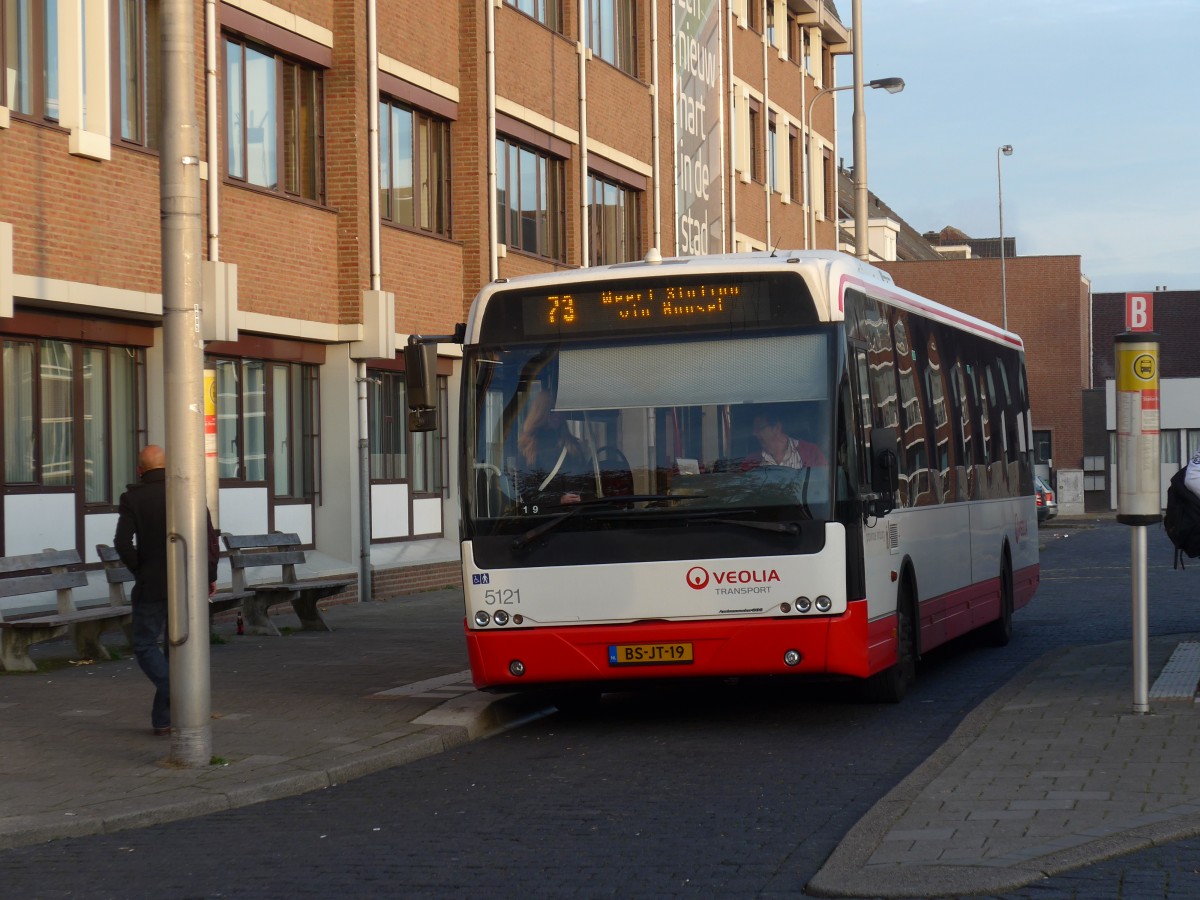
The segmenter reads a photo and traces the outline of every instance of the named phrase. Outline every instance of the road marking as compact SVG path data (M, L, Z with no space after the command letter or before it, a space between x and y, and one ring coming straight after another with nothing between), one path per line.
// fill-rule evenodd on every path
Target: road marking
M414 697L440 699L449 699L471 693L475 690L469 669L463 671L404 685L375 693L371 697L380 699Z

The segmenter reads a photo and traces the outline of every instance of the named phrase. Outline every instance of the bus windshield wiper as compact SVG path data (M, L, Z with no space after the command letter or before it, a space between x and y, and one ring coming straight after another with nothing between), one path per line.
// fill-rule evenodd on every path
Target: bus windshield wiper
M567 520L577 515L586 509L594 509L598 507L612 507L637 502L665 501L703 498L702 494L685 497L661 494L624 495L583 500L571 505L570 509L552 517L518 536L511 542L511 551L515 554L521 553L540 537L554 529Z

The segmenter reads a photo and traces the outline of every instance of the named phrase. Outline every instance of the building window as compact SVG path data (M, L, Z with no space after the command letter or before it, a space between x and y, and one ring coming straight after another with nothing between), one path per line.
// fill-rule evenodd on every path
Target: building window
M411 432L407 426L407 406L404 372L372 369L368 385L371 480L377 482L408 482L415 494L440 494L445 484L445 423L448 408L446 378L437 378L439 387L438 429L431 432Z
M749 127L749 174L751 179L760 183L763 179L760 160L762 137L761 130L761 109L757 101L751 99L748 111Z
M801 35L803 31L795 15L789 9L787 13L786 52L789 61L797 65L801 64Z
M5 340L3 345L4 479L6 486L35 486L81 490L86 504L111 506L127 484L136 480L136 456L144 437L144 352L131 348L49 340Z
M57 0L3 0L3 21L0 25L2 44L4 103L12 112L34 118L57 121L59 116L58 55L58 27Z
M824 198L824 206L823 215L826 220L834 220L836 216L836 184L835 179L836 177L832 154L830 150L824 150L822 157Z
M225 43L226 59L226 129L228 174L230 178L281 193L324 203L323 113L322 70L228 36Z
M761 33L763 29L762 20L763 11L762 8L763 0L747 0L747 23L749 28L756 32Z
M772 113L769 119L767 141L767 173L768 183L772 192L778 193L780 189L778 174L778 156L777 147L778 137L775 119Z
M594 55L634 77L638 75L637 71L635 4L634 0L590 0L589 45Z
M533 18L544 25L562 34L563 24L563 17L561 0L505 0L505 4Z
M114 99L115 133L124 141L154 150L159 146L161 90L161 49L158 0L115 0L112 7L114 42Z
M803 193L802 180L802 151L799 131L795 128L789 126L789 135L788 142L790 177L790 197L793 202L801 202Z
M450 232L450 122L392 100L383 100L380 105L380 209L383 220L396 224L448 236Z
M498 241L512 248L559 261L565 261L565 208L564 167L563 160L501 136L497 141L497 211L499 226Z
M316 496L320 438L317 413L319 398L317 366L253 359L217 359L212 362L216 372L218 473L221 479L270 485L272 498L310 500Z
M589 197L589 261L591 265L603 265L639 259L640 239L638 225L638 192L590 172L588 181Z

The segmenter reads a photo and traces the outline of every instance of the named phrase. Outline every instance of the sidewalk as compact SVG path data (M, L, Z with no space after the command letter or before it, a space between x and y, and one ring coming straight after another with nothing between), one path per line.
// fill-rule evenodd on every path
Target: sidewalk
M96 664L71 665L69 640L41 646L32 655L50 671L0 676L0 848L149 825L315 790L436 753L503 728L541 711L529 701L474 692L462 634L462 591L444 590L381 602L335 606L325 613L333 633L296 632L280 637L235 636L232 622L217 625L225 643L210 646L214 765L198 770L165 766L172 738L152 735L149 716L152 688L132 657ZM272 616L280 628L299 627L294 616ZM125 645L118 632L114 645Z
M1006 892L1062 872L1158 844L1200 835L1200 712L1193 701L1200 670L1200 634L1149 639L1150 714L1134 715L1131 652L1129 641L1073 648L1037 662L969 714L946 743L862 817L806 887L806 893L829 897L911 898Z
M149 725L150 686L131 658L99 664L69 665L70 643L46 645L39 659L58 667L33 675L0 675L0 848L149 825L315 790L433 754L546 712L542 701L480 694L471 687L461 629L461 591L445 590L382 602L332 607L327 614L333 633L293 633L277 638L237 637L230 623L218 627L226 643L211 645L214 765L199 770L164 766L171 739L153 737ZM930 897L1010 890L1069 869L1158 843L1200 834L1200 712L1191 699L1200 673L1200 636L1178 635L1150 640L1151 715L1133 715L1129 642L1077 647L1038 661L967 716L948 741L854 826L807 887L809 894L845 897Z

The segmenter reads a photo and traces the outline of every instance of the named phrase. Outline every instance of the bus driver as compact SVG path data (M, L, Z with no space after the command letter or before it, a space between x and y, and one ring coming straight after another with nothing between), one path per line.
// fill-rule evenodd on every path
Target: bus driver
M781 418L774 408L768 406L756 411L753 420L753 433L760 445L761 453L757 459L752 457L750 462L755 465L771 465L795 468L801 468L826 465L826 459L820 448L811 442L790 437L785 430Z

